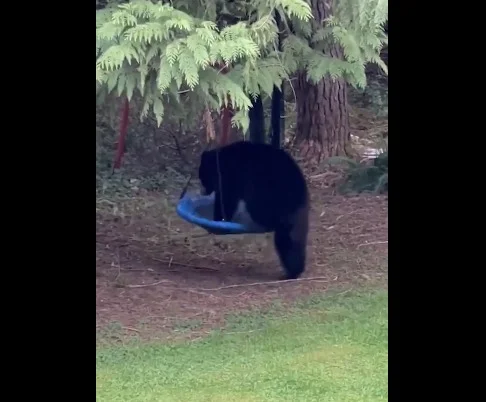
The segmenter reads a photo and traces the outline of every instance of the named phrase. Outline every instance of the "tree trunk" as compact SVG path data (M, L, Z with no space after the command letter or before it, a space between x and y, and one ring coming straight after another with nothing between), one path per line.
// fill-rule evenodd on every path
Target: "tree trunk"
M326 77L316 84L307 83L306 73L300 73L298 79L297 104L297 143L305 156L318 159L330 157L347 155L347 146L350 139L349 118L346 83L342 80L333 81Z
M260 95L254 101L252 98L252 107L249 111L249 117L250 123L249 125L250 141L256 143L265 143L265 126L263 105L262 100Z
M284 100L283 83L280 88L274 86L273 90L271 106L271 119L270 132L271 144L276 148L281 148L282 143L284 138L285 128L285 119L281 117L286 113L284 108L285 104Z
M350 140L349 113L347 98L347 85L344 79L333 80L327 76L316 84L309 83L305 72L299 72L296 91L297 99L297 116L296 141L303 154L308 158L320 160L327 157L347 155L347 146ZM311 0L311 5L315 19L315 29L323 26L321 22L331 14L333 0ZM342 49L335 45L331 45L323 51L330 56L338 58L343 58Z

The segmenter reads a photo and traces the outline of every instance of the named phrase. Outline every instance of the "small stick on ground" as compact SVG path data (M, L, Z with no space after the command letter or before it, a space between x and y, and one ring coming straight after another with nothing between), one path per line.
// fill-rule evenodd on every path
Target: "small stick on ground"
M175 240L182 239L190 237L191 239L209 237L210 235L209 233L205 233L189 234L184 233L182 234L175 234L167 235L166 237L170 240Z
M195 289L185 288L174 288L174 289L187 291L188 292L196 294L201 295L208 297L212 297L217 299L221 299L221 298L212 294L205 293L201 291L193 290Z
M168 261L169 260L156 259L158 258L151 257L153 260L164 263L168 263L170 268L170 264L178 265L183 266L190 267L196 269L201 269L213 271L220 271L218 270L219 269L202 266L195 265L187 263L177 262L173 261L172 258Z
M353 214L357 212L358 212L358 210L354 210L352 211L347 213L339 216L336 218L335 223L336 223L341 219L346 216L352 215Z
M247 287L261 285L292 283L317 280L323 282L332 282L328 280L321 281L324 279L328 279L328 277L320 277L313 277L283 280L268 281L262 282L258 282L243 284L238 284L230 285L214 288L197 288L198 290L205 291L215 291L232 288L243 287ZM333 281L337 280L337 277L331 280ZM188 290L184 288L180 288L180 289Z
M130 288L141 288L146 287L155 286L162 283L166 282L171 282L173 281L165 280L161 280L156 282L148 284L143 284L129 285L125 285L125 287Z
M140 331L134 328L130 327L122 327L122 329L135 332L140 333Z
M388 244L388 241L374 241L376 242L371 242L359 244L357 247L358 248L362 247L363 246L373 245L380 244Z

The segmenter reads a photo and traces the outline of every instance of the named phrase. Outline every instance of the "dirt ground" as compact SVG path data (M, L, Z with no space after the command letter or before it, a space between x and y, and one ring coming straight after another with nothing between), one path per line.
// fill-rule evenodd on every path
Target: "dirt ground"
M174 202L167 202L167 195L154 193L117 200L97 200L96 322L98 335L118 341L128 336L156 339L203 335L216 326L222 326L228 313L264 307L276 301L289 302L313 293L361 283L386 285L388 265L388 203L386 197L376 196L343 197L334 195L317 181L310 184L312 199L311 226L309 239L307 270L300 280L281 282L276 280L281 273L279 262L273 248L273 235L212 236L176 216Z

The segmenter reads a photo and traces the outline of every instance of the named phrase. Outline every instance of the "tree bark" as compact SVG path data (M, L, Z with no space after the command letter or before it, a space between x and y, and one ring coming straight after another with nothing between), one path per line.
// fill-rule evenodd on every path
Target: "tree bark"
M303 154L308 158L320 160L327 157L347 155L347 148L350 138L349 115L347 96L347 84L344 79L337 79L333 81L330 77L325 77L316 84L308 82L305 71L298 74L296 93L297 99L297 116L296 141ZM333 0L310 0L315 20L314 27L316 29L322 26L322 21L331 15ZM327 55L338 58L343 58L342 49L333 44L328 46L324 51Z

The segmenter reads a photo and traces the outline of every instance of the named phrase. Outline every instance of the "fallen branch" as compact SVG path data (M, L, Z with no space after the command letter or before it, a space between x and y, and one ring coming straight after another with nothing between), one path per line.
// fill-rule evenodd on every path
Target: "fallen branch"
M329 277L307 277L309 278L304 278L285 280L277 280L273 281L259 282L243 284L238 284L230 285L214 288L185 288L175 287L174 290L181 290L190 292L197 293L196 289L200 291L216 291L226 289L242 287L248 287L260 285L280 284L287 283L292 283L317 280L321 282L332 282L328 280L323 280ZM158 285L165 282L174 283L173 281L167 280L162 280L149 284L127 285L124 287L131 288L140 288ZM335 282L338 278L337 276L331 280Z

